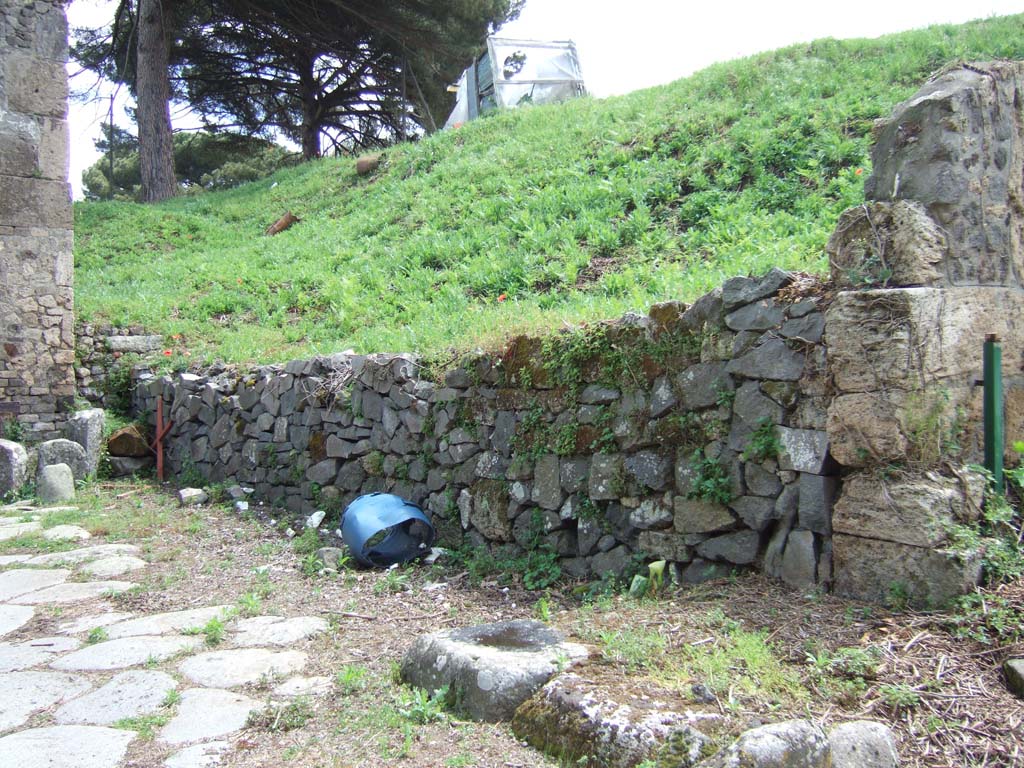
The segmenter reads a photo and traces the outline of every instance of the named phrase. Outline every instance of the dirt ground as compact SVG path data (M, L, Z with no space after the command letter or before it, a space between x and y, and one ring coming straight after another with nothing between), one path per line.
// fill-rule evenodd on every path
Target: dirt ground
M525 617L541 618L592 650L591 659L576 671L622 703L659 703L720 713L721 725L714 735L722 744L752 725L798 717L828 724L854 719L876 719L894 728L905 767L1024 766L1024 703L1006 692L1000 669L1003 660L1024 650L955 636L952 619L945 614L901 613L816 593L803 594L755 575L740 575L694 587L667 587L657 599L636 600L619 594L582 597L579 585L567 584L543 593L525 591L516 573L471 574L451 561L390 571L346 570L337 575L308 575L273 512L257 507L243 518L225 504L182 510L169 491L145 484L107 483L92 485L80 494L81 514L61 517L93 531L95 541L139 543L149 563L139 588L110 601L116 610L150 613L219 604L242 605L261 614L314 615L329 619L331 631L292 646L310 654L306 675L329 675L335 682L329 694L301 699L286 709L275 709L236 736L223 764L239 768L274 765L323 768L391 765L502 768L560 765L517 741L506 724L490 725L461 721L397 682L395 669L417 634L482 622ZM137 739L129 749L127 766L155 768L173 751L154 740ZM1016 584L986 598L1005 609L998 621L1024 623L1024 585ZM24 633L39 633L39 622L54 622L96 610L83 604L40 617ZM269 684L240 689L254 698L269 698ZM4 555L29 550L22 541L5 542ZM325 544L340 546L339 540L325 532Z

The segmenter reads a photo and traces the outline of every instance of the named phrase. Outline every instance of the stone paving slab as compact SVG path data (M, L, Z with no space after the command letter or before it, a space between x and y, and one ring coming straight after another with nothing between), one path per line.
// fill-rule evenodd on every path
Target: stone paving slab
M156 635L175 632L203 626L211 619L220 617L230 610L231 606L219 605L200 608L155 614L143 616L108 627L107 636L111 639L141 635Z
M28 560L26 564L38 566L47 566L61 564L75 565L80 563L116 555L138 555L141 551L138 546L127 544L102 544L65 551L38 555Z
M230 688L270 678L288 675L300 671L306 665L307 654L297 651L273 651L266 649L255 648L249 649L226 650L201 653L182 662L178 670L194 683L213 688Z
M0 555L0 567L16 564L24 563L31 559L32 555Z
M185 748L171 755L164 763L165 768L213 768L221 764L226 753L231 748L228 741L213 741Z
M244 727L250 712L261 707L260 702L247 696L226 690L194 688L184 691L178 706L178 713L160 732L158 739L162 742L173 744L182 744L214 738L232 733Z
M0 738L0 768L113 768L120 763L136 733L132 731L92 726L57 726L23 731Z
M31 522L21 522L9 525L0 526L0 541L10 540L31 533L41 530L41 524L36 520Z
M65 673L46 671L25 671L0 674L0 732L20 726L35 712L87 692L91 687L89 681L84 678Z
M109 611L104 613L87 615L59 624L57 631L63 634L76 634L90 631L99 627L105 627L132 618L133 614L126 612Z
M26 624L33 618L35 611L31 606L22 606L0 605L0 638L18 629Z
M63 584L71 574L70 570L60 569L43 570L39 569L15 569L0 573L0 602L6 602L18 596L55 585Z
M182 652L196 649L203 644L203 638L192 636L170 635L172 636L144 636L116 639L85 647L53 662L50 666L55 669L70 671L95 671L121 669L146 663L151 658L159 661L164 660Z
M53 638L38 638L17 643L0 643L0 672L11 672L25 669L47 663L57 654L77 649L81 644L78 640L68 637L55 637Z
M10 601L15 604L26 605L36 605L44 603L65 603L76 602L104 596L113 593L126 591L138 585L134 583L122 581L98 581L94 582L69 582L18 596Z
M129 555L115 555L88 562L81 567L81 571L95 577L102 578L109 578L119 576L129 572L145 568L147 564L145 560Z
M75 525L58 525L50 528L44 529L42 534L45 539L52 541L61 541L84 540L91 538L91 534L85 529Z
M157 671L143 671L135 670L118 674L100 688L66 704L56 711L55 718L59 724L111 725L123 719L142 716L155 712L161 708L169 691L177 689L177 682L168 674Z
M280 698L287 698L299 696L314 696L329 693L333 685L332 678L325 676L303 677L299 676L288 679L273 689L272 696Z
M289 618L278 616L260 616L238 621L235 627L238 633L233 637L235 645L246 646L255 646L266 645L287 646L306 638L326 631L329 627L328 622L320 617L304 616Z

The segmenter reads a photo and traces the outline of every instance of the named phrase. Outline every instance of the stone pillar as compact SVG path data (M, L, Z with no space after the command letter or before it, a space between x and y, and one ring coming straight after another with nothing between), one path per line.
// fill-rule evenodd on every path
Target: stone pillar
M1024 62L960 65L939 74L876 128L872 175L865 185L867 204L844 212L828 245L833 280L842 289L827 313L828 360L835 392L827 417L833 455L844 468L844 485L833 515L835 588L841 594L873 600L897 595L919 605L939 605L975 585L981 572L978 555L949 550L948 525L970 522L979 515L983 486L963 465L981 462L982 435L981 398L982 347L986 334L997 333L1003 342L1008 439L1024 438L1024 152L1024 125L1019 106L1024 100Z
M29 441L58 436L74 393L72 213L68 183L67 78L65 67L68 50L66 18L61 0L0 0L0 402L16 402Z

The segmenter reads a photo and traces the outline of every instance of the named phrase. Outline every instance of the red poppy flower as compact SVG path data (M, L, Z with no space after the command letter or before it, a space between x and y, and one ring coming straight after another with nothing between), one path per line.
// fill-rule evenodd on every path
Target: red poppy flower
M162 353L166 356L170 356L172 355L172 351L169 349L165 349Z
M499 302L503 302L507 299L507 295L506 294L502 294L497 297L497 301Z
M857 168L855 171L855 175L859 175L858 176L862 175L863 171L863 169L861 168Z

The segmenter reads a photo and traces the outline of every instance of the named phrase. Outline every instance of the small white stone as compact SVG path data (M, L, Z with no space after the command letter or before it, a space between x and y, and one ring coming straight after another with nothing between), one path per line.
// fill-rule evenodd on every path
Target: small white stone
M204 490L195 488L185 488L178 491L177 495L181 506L201 505L206 503L210 497Z
M306 519L305 524L306 528L318 529L327 514L322 510L317 510Z
M235 511L240 513L245 512L249 510L249 503L245 501L236 501L234 504Z

